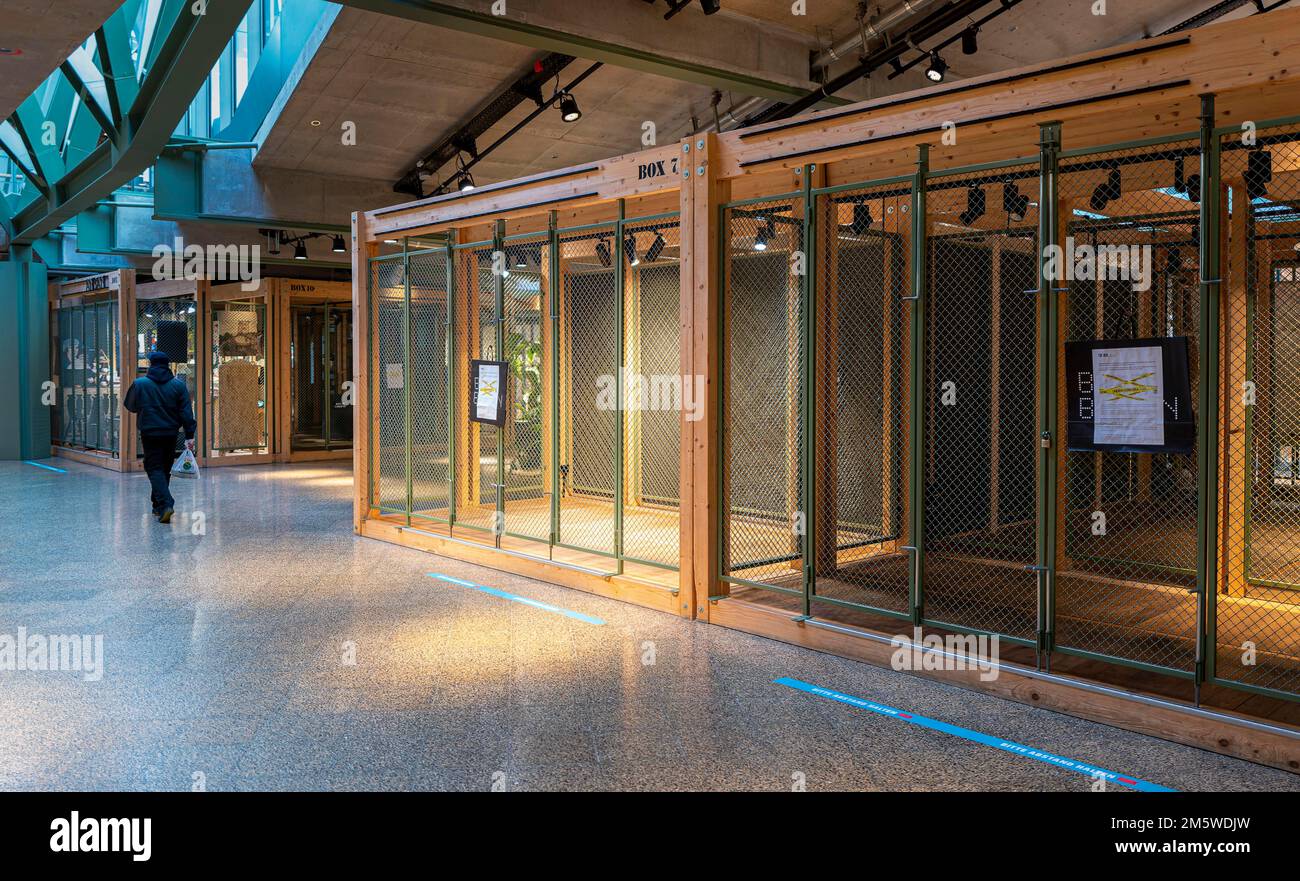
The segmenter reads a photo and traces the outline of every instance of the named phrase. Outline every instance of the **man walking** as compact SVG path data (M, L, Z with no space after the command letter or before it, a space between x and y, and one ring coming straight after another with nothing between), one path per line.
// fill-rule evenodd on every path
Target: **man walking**
M185 430L186 446L192 453L197 425L186 383L169 369L170 358L165 352L155 351L149 354L150 366L146 375L136 379L126 394L123 405L129 411L137 414L144 455L144 468L151 483L154 514L161 523L170 523L173 514L174 499L169 490L171 470L175 457L175 444L178 431Z

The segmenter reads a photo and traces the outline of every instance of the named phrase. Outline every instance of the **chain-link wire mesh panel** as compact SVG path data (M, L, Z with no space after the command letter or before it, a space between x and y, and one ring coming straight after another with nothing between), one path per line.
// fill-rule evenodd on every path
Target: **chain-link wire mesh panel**
M328 419L327 399L328 391L325 370L325 357L327 309L323 306L296 306L291 307L291 377L290 400L291 445L294 450L323 449L327 447Z
M377 443L372 461L376 474L374 481L374 504L384 513L408 512L408 484L405 386L408 372L405 360L406 337L405 272L400 259L370 260L370 296L375 305L376 323L373 336L375 359L371 366L375 373L373 398L378 420Z
M1073 440L1061 451L1055 613L1056 646L1167 670L1191 672L1195 665L1198 490L1196 452L1127 452L1125 438L1164 441L1166 428L1160 413L1186 414L1193 406L1200 380L1199 320L1199 142L1183 141L1151 147L1112 151L1062 160L1059 191L1067 246L1063 264L1071 274L1054 282L1069 289L1061 296L1062 345L1084 346L1089 363L1087 388L1079 391L1080 413L1061 405L1062 419L1093 419L1090 441ZM1190 398L1171 400L1179 381L1161 362L1162 340L1185 340L1187 363L1174 365L1189 374ZM1132 341L1151 341L1149 346L1132 346ZM1159 366L1142 368L1143 358Z
M267 376L265 307L263 303L234 301L212 304L212 379L211 400L212 450L217 451L256 450L265 449L267 441Z
M60 398L60 443L106 452L118 452L120 429L119 391L120 387L118 326L118 302L110 301L60 307L58 311Z
M928 292L925 302L926 359L923 386L927 415L925 447L923 607L926 621L1023 640L1035 640L1038 626L1038 578L1025 568L1036 560L1037 352L1037 210L1029 198L1039 190L1037 165L931 179L927 184Z
M679 563L680 425L682 412L703 406L702 391L690 376L682 376L680 358L680 226L676 219L626 223L623 230L627 273L627 302L624 326L625 396L623 418L626 496L624 500L623 551L629 557L676 567Z
M457 323L463 328L465 370L472 360L500 360L497 341L498 319L492 245L482 243L457 249L455 253L457 271L458 313L466 317ZM500 431L496 426L470 421L467 416L457 415L457 425L464 427L463 461L457 471L464 495L457 507L456 524L489 531L500 530L496 515L500 480L498 440ZM457 404L467 415L467 398Z
M448 256L445 250L413 253L409 257L410 303L409 393L411 448L412 515L441 520L448 519L451 500L451 464L449 396L449 367Z
M506 424L504 428L504 529L511 534L549 543L551 530L550 497L547 482L550 467L548 446L543 439L549 432L549 414L543 409L543 387L549 380L549 362L543 350L543 321L550 321L544 271L550 239L546 233L519 238L511 237L504 247L506 273L502 277L503 295L502 358L508 365L506 384Z
M137 372L143 374L149 367L148 354L160 347L160 326L165 322L178 322L185 325L186 347L183 361L177 357L181 353L167 352L172 358L171 368L175 375L185 381L197 417L200 409L197 386L197 305L194 297L170 297L166 298L136 300L136 358ZM177 451L183 448L184 431L177 431ZM138 457L143 458L143 450L139 450Z
M724 387L722 396L723 538L722 575L766 586L802 592L803 542L805 520L801 464L805 434L804 398L802 392L804 312L801 301L801 272L807 272L802 198L792 197L728 207L724 216L725 267L722 306Z
M902 548L911 543L907 528L910 304L904 298L910 293L911 187L905 186L838 190L817 198L817 328L814 354L816 409L813 437L816 459L816 575L813 597L899 615L910 612L910 558Z
M616 464L620 434L615 388L618 372L618 295L613 261L616 255L615 226L559 234L561 292L559 346L560 381L559 398L561 434L559 456L559 543L612 556L615 551L614 498L619 489Z
M56 355L59 375L59 394L58 398L59 412L57 440L62 444L74 444L75 427L77 423L75 408L75 385L74 374L79 342L74 335L73 326L73 309L64 307L56 310L59 339L59 348Z
M333 450L352 448L354 419L353 366L353 337L354 325L351 304L343 303L330 307L328 313L326 344L330 354L329 371L329 393L327 413L329 447Z
M1223 180L1232 187L1221 301L1222 374L1220 572L1215 611L1216 635L1215 675L1219 680L1293 694L1300 693L1300 252L1300 125L1258 130L1251 142L1238 133L1225 137L1221 144Z

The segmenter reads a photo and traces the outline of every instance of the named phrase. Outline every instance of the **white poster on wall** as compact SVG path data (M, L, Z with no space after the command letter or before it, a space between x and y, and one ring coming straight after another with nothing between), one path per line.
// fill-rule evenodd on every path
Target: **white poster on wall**
M1131 346L1114 348L1096 348L1091 352L1095 390L1094 443L1098 445L1161 446L1165 444L1163 350L1158 346Z
M493 422L497 419L498 413L500 390L500 369L497 364L489 363L479 363L476 378L477 385L476 392L476 414L478 419L489 422Z

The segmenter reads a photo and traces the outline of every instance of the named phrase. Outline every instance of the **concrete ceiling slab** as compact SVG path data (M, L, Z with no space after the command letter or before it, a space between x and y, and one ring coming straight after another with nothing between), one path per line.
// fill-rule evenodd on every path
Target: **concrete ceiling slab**
M24 99L34 92L47 77L121 5L122 0L62 0L58 3L47 0L0 0L0 51L0 68L0 119L8 117Z
M541 52L524 46L345 7L257 156L258 165L395 182L436 143L473 117L489 98L528 69ZM472 171L479 185L641 149L644 122L655 122L659 144L676 140L712 118L712 89L607 64L574 90L585 115L577 123L565 124L555 110L547 110ZM1025 0L981 30L977 55L963 56L955 45L944 51L954 80L985 74L1110 46L1161 31L1215 4L1213 0L1108 0L1106 15L1093 15L1094 0ZM808 0L806 16L791 15L791 0L723 0L723 12L709 18L725 41L728 21L743 16L806 37L810 51L853 30L857 0ZM926 85L919 68L891 80L883 69L843 94L861 99L906 91ZM524 118L535 105L527 100L478 140L481 148ZM343 146L339 133L344 120L357 123L358 146ZM560 76L566 82L590 64L579 57ZM722 97L721 111L748 96L730 93ZM455 170L449 165L427 184L431 187ZM644 0L608 0L645 10ZM763 74L761 59L755 59L754 75ZM888 10L897 4L892 0L875 5ZM1254 5L1228 16L1250 15Z

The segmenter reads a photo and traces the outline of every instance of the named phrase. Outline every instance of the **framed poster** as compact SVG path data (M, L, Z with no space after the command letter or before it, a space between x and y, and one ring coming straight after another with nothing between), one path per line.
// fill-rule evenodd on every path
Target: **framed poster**
M505 419L506 395L505 383L508 373L508 363L499 361L472 360L470 382L470 421L502 427Z
M1195 424L1190 389L1190 362L1187 336L1130 340L1069 341L1065 343L1067 399L1067 450L1090 451L1159 453L1191 453L1195 443Z

